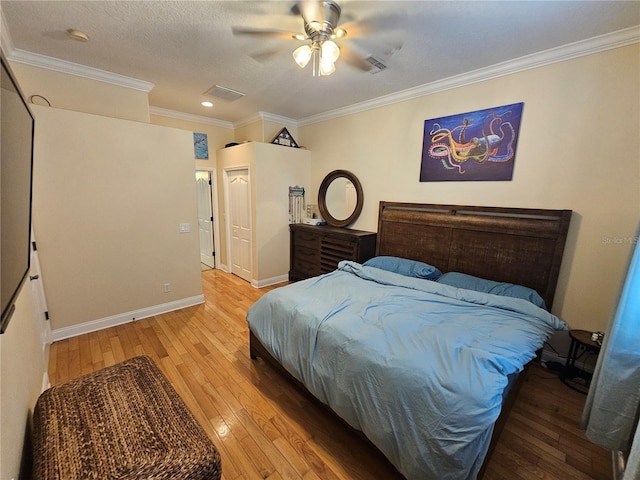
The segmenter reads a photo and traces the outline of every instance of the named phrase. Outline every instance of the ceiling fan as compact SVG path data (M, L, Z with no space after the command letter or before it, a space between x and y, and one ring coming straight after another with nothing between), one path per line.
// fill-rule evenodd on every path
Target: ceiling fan
M385 16L378 16L357 22L349 22L343 25L339 23L341 15L341 5L336 1L303 0L296 3L291 9L291 13L302 17L304 29L304 33L290 32L268 29L259 29L247 27L232 27L233 34L285 39L290 39L306 42L293 51L293 58L302 69L311 63L313 76L320 76L331 75L335 70L335 63L339 58L361 70L370 71L375 68L387 67L370 55L364 56L351 49L344 43L344 39L361 37L378 32L386 28L397 28L402 17L401 13ZM391 47L386 49L386 54L391 54L401 48L402 42L395 41ZM336 40L340 42L339 46Z

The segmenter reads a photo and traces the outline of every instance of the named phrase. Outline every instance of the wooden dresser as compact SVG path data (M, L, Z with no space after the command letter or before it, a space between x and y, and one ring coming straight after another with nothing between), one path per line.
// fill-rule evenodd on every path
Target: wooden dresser
M296 281L334 271L341 260L350 260L362 263L375 255L376 239L376 233L372 232L326 226L318 226L302 224L290 224L290 231L291 240L290 245L290 261L289 280Z

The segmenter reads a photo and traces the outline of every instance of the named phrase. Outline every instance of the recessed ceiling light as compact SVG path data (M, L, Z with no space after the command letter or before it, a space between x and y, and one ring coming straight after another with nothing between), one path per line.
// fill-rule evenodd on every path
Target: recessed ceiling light
M73 39L79 41L83 42L87 42L89 38L87 34L79 30L75 29L68 29L67 32L68 36Z
M213 103L208 101L205 101L201 102L201 106L202 105L206 107L213 107Z

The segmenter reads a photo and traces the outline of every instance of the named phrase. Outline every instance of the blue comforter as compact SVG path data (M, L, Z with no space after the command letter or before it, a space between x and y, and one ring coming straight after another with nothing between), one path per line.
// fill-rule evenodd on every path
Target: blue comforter
M363 432L408 479L475 479L489 447L494 423L500 413L503 395L510 374L519 372L554 331L568 328L558 318L526 301L460 289L426 280L408 277L343 260L336 271L270 291L251 307L246 316L250 329L279 362L320 400L328 405L353 427Z

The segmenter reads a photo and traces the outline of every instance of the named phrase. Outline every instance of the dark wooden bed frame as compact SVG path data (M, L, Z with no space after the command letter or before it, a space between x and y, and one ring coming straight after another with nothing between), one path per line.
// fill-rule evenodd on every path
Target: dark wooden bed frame
M493 280L524 285L537 291L544 299L550 311L552 306L572 212L568 210L531 209L387 202L380 202L376 254L402 257L425 262L435 266L443 272L455 271ZM482 478L528 369L528 364L523 372L518 376L505 397L501 413L495 424L490 446L478 478ZM252 359L260 357L278 369L298 387L318 403L333 413L329 407L315 399L299 381L286 371L250 330L250 355ZM340 419L344 424L372 445L362 433L352 429L348 424Z

